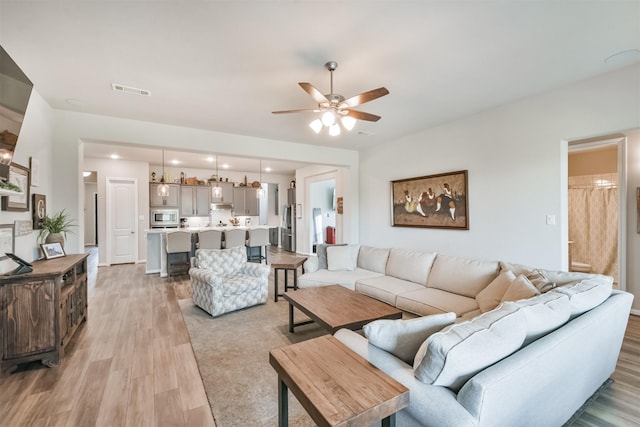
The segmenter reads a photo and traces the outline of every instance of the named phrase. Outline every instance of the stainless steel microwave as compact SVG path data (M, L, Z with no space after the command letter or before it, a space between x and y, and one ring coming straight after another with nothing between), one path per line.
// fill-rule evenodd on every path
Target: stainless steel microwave
M178 227L179 225L179 209L158 209L154 208L150 210L150 224L151 228Z

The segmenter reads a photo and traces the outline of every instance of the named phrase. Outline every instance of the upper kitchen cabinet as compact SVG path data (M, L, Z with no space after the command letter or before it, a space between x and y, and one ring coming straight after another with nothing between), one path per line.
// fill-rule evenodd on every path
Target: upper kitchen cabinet
M234 184L230 182L216 182L211 184L214 186L219 185L222 189L222 198L213 198L212 196L211 203L234 203Z
M180 203L180 185L176 184L168 184L169 188L169 197L162 197L158 195L157 189L160 183L149 183L149 203L150 207L178 207Z
M249 187L234 187L234 215L239 216L259 216L259 201L257 197L257 189Z
M194 186L180 185L180 217L204 216L208 216L210 212L211 194L211 187L207 186Z

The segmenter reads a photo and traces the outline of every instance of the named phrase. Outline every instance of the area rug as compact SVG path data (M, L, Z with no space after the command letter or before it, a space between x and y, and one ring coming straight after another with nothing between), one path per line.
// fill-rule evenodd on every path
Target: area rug
M294 334L288 333L288 303L281 298L277 303L273 301L273 287L272 283L268 303L213 318L192 303L191 299L179 300L180 305L207 395L217 427L248 426L274 426L278 424L277 376L268 359L269 350L327 334L322 328L314 324L298 328ZM315 425L293 395L289 393L289 424L293 426L310 427ZM296 321L305 317L296 311Z

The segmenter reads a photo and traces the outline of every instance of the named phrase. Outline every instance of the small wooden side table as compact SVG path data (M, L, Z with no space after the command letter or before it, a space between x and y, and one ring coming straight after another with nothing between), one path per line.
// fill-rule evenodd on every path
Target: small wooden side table
M278 297L283 295L279 293L279 284L278 279L280 271L284 271L284 293L289 289L297 290L298 268L302 266L302 272L304 275L304 269L303 264L307 259L307 257L297 257L290 260L277 263L271 263L271 265L274 270L274 301L278 303ZM293 286L289 286L288 281L288 271L293 271Z
M401 384L368 362L331 335L320 337L269 351L269 362L278 374L279 427L288 426L288 390L290 390L318 426L368 425L382 420L382 427L395 426L395 413L409 405L409 390Z

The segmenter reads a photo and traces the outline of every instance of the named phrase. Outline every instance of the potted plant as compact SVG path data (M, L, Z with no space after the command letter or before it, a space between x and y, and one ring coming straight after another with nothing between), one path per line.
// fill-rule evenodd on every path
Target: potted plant
M71 232L70 228L74 226L73 221L69 216L69 214L63 209L52 216L46 215L42 223L42 228L39 234L39 238L46 243L60 243L64 248L64 241L67 232Z

